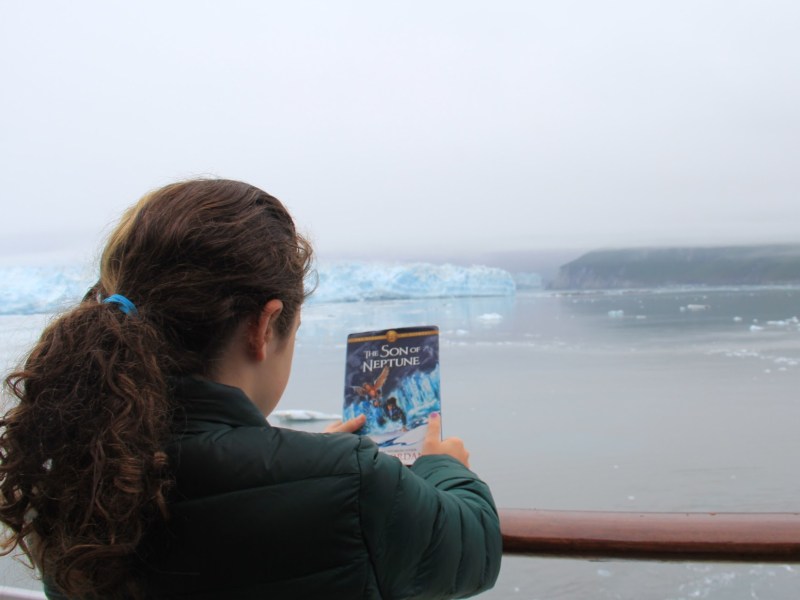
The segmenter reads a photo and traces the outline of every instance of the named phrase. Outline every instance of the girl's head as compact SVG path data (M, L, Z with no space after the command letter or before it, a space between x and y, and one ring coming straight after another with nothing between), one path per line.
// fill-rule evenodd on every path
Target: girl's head
M269 299L280 299L284 305L276 323L277 334L286 336L305 297L304 282L310 266L311 247L296 231L291 216L278 200L257 188L241 182L226 180L196 180L169 185L149 194L128 210L117 229L113 232L102 256L100 280L95 291L100 297L121 293L135 304L142 318L153 323L165 335L174 374L208 374L213 368L215 360L239 322L258 314Z
M227 344L245 321L258 319L267 304L280 301L273 328L276 337L290 339L305 295L304 282L310 266L311 246L297 233L290 215L277 199L246 183L223 180L197 180L173 184L152 192L127 211L103 252L99 280L80 304L51 323L32 350L23 368L7 377L6 384L19 402L0 419L0 520L8 526L5 548L22 547L49 579L69 597L112 597L136 594L136 551L149 524L167 514L165 498L171 479L163 450L175 406L169 395L169 376L213 374ZM126 297L136 306L137 314L125 314L117 304L102 302L115 293Z

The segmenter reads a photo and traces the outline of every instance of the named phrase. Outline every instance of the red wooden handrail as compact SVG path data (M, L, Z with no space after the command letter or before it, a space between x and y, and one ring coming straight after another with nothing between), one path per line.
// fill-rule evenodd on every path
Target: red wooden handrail
M762 562L800 562L800 513L654 513L559 511L520 509L500 509L500 516L504 554L513 554L578 558L596 558L638 560L652 560Z

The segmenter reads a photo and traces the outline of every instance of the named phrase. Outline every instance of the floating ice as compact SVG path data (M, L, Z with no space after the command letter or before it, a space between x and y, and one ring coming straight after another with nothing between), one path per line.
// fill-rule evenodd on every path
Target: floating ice
M341 415L325 413L313 410L295 409L283 410L273 411L270 415L284 421L304 421L327 420L336 420L341 419Z
M502 321L503 317L497 313L486 313L477 317L480 321L487 322L497 322Z
M742 317L736 316L734 318L733 316L733 321L739 323L737 322L742 322Z
M697 311L702 311L710 309L710 306L705 304L688 304L686 308L690 311L696 312Z
M732 351L725 352L725 356L729 357L742 358L761 358L761 355L757 352L752 351L744 349Z
M754 358L777 366L777 370L783 372L795 367L800 366L800 359L783 356L774 356L744 349L739 350L731 350L722 352L726 357L733 358ZM769 368L764 372L770 372ZM758 328L756 331L762 330Z
M778 327L784 327L788 325L787 321L781 320L772 320L765 323L769 326Z
M764 329L763 327L756 325L751 325L749 329L753 332L763 331Z
M785 357L778 357L774 359L774 362L778 364L785 364L791 366L797 366L800 362L797 360Z
M624 310L610 310L612 311L608 311L608 316L611 318L620 318L624 317Z

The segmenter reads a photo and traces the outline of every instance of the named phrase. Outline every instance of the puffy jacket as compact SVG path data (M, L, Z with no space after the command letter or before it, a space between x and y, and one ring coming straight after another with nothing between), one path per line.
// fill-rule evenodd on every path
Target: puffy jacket
M166 529L155 532L143 555L144 575L154 598L235 599L266 598L337 599L453 598L476 594L493 586L499 572L502 547L497 513L488 487L475 474L449 455L423 456L410 468L381 453L370 439L350 434L313 434L272 427L240 389L188 377L178 381L175 392L183 408L176 417L174 439L168 450L177 481Z

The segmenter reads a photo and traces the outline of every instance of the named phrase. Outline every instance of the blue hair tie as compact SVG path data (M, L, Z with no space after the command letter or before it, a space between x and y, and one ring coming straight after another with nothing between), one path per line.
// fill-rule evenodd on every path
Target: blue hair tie
M138 311L135 305L129 299L122 295L118 294L114 294L101 301L104 303L111 303L118 304L123 313L127 315L133 314L134 316L138 315Z

